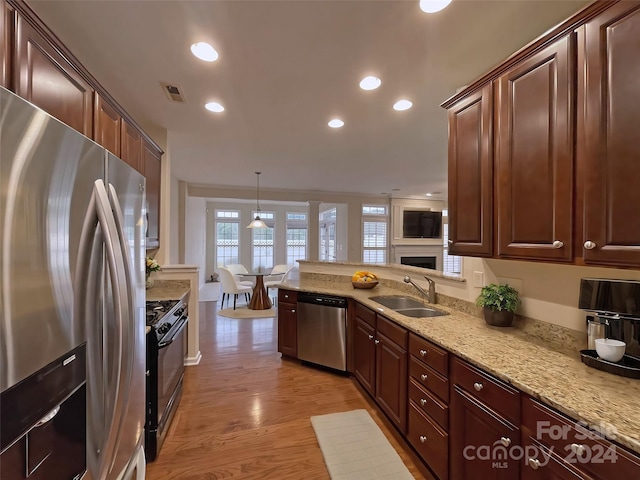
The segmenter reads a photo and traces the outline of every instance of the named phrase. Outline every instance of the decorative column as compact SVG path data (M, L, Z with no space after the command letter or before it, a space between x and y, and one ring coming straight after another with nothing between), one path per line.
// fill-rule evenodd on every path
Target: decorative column
M319 257L319 207L321 203L320 201L308 201L309 208L308 223L308 243L307 260L312 261L318 261Z

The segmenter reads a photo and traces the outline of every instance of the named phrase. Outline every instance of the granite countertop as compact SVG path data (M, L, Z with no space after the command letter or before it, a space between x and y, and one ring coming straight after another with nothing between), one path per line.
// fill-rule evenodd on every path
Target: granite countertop
M573 418L600 432L606 432L608 438L640 454L640 380L627 378L597 370L583 364L577 351L559 351L542 341L514 328L490 327L481 319L438 304L436 308L450 313L450 315L430 318L412 318L397 313L369 299L373 295L408 295L401 291L381 284L371 290L354 289L349 281L341 282L302 278L298 281L287 281L281 288L350 297L375 311L379 312L422 337L429 340Z
M190 282L187 280L155 280L152 288L146 290L146 300L149 301L172 300L186 300L186 296L190 293Z

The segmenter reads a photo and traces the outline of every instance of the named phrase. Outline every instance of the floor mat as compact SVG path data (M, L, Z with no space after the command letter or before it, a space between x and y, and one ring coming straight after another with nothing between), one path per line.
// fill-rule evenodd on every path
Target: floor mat
M366 410L361 409L347 412L311 417L311 422L316 434L326 464L332 480L372 480L376 479L395 480L414 479L395 450Z

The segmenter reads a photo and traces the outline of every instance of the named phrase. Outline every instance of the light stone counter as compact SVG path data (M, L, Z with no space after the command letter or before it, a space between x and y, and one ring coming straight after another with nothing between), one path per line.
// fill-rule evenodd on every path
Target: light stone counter
M187 297L190 291L190 284L188 280L155 280L152 288L146 290L146 300L149 301L172 300L182 300L187 301Z
M570 348L563 350L519 329L488 326L481 318L438 304L436 308L451 313L445 316L419 319L404 316L382 306L368 298L379 295L407 295L406 290L393 288L384 282L371 290L354 289L349 281L343 277L335 277L330 280L319 280L320 276L309 275L297 281L286 282L282 288L350 297L393 320L399 324L442 347L556 409L600 432L607 432L607 437L640 454L640 380L626 378L600 371L583 364L576 350Z

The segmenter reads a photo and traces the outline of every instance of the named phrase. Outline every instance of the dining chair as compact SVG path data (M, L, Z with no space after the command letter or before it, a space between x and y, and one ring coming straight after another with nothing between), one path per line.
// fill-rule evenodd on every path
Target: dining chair
M287 266L289 265L275 265L269 277L273 276L276 279L264 281L264 285L268 293L270 288L277 289L287 278L289 274L295 267L295 265ZM274 271L278 266L278 272L284 267L284 271L282 273L274 273Z
M242 280L241 275L249 273L247 269L241 264L230 264L225 266L233 275L237 283L241 285L253 287L254 286L254 282L250 280Z
M231 271L227 268L221 267L219 269L221 285L222 297L221 308L224 307L225 298L227 298L227 306L229 302L230 295L234 295L233 309L236 310L236 302L239 294L244 293L248 305L252 289L250 286L238 284L235 279Z

